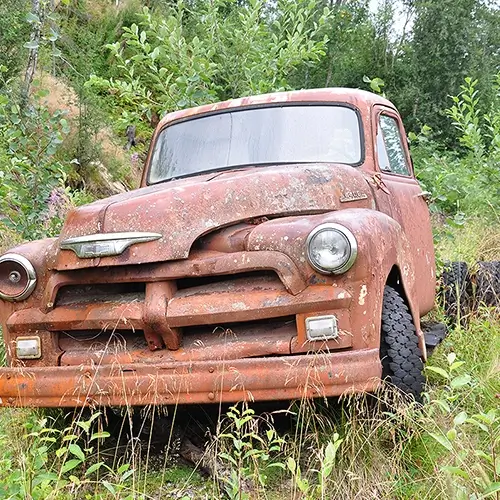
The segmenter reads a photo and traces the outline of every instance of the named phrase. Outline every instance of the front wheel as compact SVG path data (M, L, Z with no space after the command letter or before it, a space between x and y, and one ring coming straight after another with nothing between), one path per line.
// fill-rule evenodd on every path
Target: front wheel
M383 377L404 393L413 396L415 400L420 402L424 387L425 379L422 372L423 368L421 353L418 343L418 339L412 317L401 295L391 286L385 286L382 312L380 354L383 370Z

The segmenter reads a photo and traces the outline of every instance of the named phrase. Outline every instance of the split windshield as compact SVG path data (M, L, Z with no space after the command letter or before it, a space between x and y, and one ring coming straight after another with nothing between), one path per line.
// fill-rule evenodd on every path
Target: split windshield
M352 108L336 105L288 105L288 106L257 108L228 111L172 124L161 131L155 144L150 165L149 180L150 184L203 173L246 166L321 162L342 163L356 165L361 162L362 148L358 115Z

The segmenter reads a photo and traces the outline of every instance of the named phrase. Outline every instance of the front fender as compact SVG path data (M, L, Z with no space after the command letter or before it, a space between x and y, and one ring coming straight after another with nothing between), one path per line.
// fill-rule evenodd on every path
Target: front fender
M416 284L416 272L412 250L408 240L400 224L388 215L371 209L356 209L352 208L325 214L277 219L260 224L250 234L247 241L247 249L251 251L266 250L280 251L289 256L299 265L309 285L322 284L330 284L347 289L355 299L351 308L352 326L362 332L362 341L359 347L379 345L380 339L380 324L384 289L389 275L394 266L398 268L401 278L401 283L418 333L421 338L420 344L425 356L425 348L420 327L420 310ZM358 256L353 266L344 274L337 276L320 275L308 263L305 242L310 231L320 224L329 222L339 223L349 229L355 235L358 245Z
M13 253L21 255L28 259L34 267L37 275L37 284L32 294L25 300L18 302L10 302L0 299L0 326L2 326L4 339L7 350L7 356L10 360L10 338L6 324L7 318L16 311L33 307L35 307L39 304L42 297L49 274L46 263L51 254L52 247L57 240L54 238L48 238L22 244L9 250L4 253Z

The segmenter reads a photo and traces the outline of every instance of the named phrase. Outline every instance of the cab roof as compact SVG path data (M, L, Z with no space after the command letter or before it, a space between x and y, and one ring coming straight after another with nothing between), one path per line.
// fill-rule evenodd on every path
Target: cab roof
M394 105L386 99L376 94L363 90L348 88L323 88L319 89L312 89L283 92L278 92L260 95L239 98L177 111L168 114L159 122L159 129L171 122L191 117L198 115L231 109L250 107L260 105L293 102L326 102L345 103L356 107L362 112L367 111L375 104L381 104L395 109Z

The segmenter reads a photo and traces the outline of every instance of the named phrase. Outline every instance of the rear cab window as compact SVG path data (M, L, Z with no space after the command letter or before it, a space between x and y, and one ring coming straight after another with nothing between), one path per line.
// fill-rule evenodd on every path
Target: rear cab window
M379 115L377 131L377 156L380 169L385 172L406 176L411 176L411 170L405 150L398 121L395 117L383 113Z

